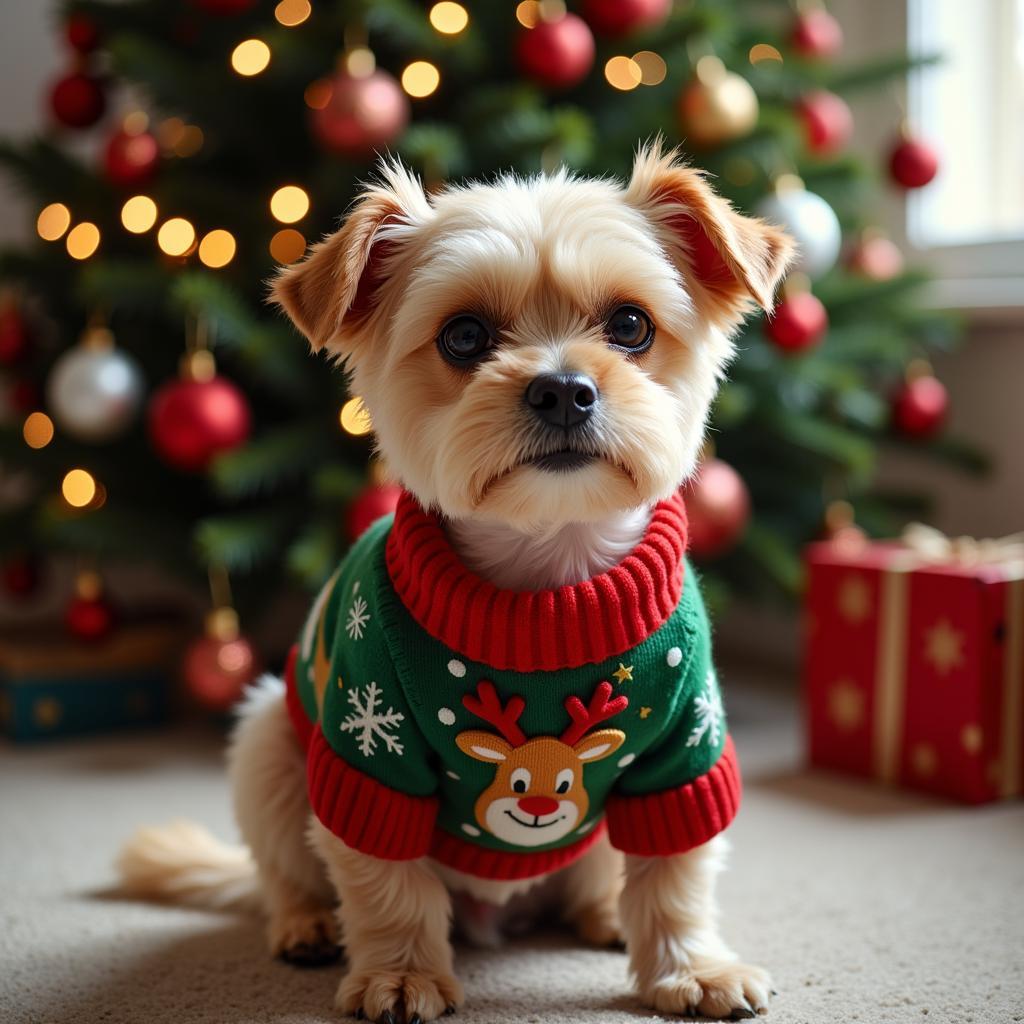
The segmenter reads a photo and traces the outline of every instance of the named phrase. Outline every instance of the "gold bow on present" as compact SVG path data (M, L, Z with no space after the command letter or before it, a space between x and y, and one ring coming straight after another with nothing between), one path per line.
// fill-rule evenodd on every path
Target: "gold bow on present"
M901 540L905 547L926 561L937 563L955 563L965 567L1017 563L1024 567L1024 532L1012 534L1002 538L982 539L966 536L951 538L934 528L921 523L911 523L904 529Z

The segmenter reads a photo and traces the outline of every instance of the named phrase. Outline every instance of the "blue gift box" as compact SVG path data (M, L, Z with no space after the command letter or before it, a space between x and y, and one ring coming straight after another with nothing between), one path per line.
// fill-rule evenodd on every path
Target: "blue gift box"
M31 742L118 729L151 727L168 720L175 670L182 641L181 623L163 620L121 623L102 642L86 643L72 641L58 625L42 625L0 632L0 733L17 742Z

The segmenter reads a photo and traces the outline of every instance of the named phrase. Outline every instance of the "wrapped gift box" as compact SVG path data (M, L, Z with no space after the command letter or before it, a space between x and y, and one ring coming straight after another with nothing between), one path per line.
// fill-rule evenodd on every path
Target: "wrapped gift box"
M807 555L805 702L811 763L972 803L1016 796L1024 790L1024 565L1019 544L956 544L920 527L905 543L825 542L810 545Z
M41 624L0 631L0 733L19 743L121 728L139 728L159 724L167 719L177 655L183 642L181 622L162 616L120 624L101 643L74 642L59 624Z

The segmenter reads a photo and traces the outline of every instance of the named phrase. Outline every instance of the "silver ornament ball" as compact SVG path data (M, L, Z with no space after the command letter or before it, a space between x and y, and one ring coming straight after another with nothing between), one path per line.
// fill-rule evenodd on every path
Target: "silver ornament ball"
M96 442L108 440L128 429L140 406L144 388L142 375L136 362L122 350L108 345L103 346L82 344L67 351L55 363L47 383L47 404L61 429L76 440Z
M842 242L841 228L835 212L823 198L802 188L791 188L771 194L760 201L755 210L756 214L784 228L798 244L798 258L789 271L803 273L813 279L819 278L834 266L839 256Z

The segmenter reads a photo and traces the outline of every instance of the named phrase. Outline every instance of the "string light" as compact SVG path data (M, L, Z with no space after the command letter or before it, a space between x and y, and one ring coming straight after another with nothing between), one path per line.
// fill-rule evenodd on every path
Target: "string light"
M123 204L121 212L121 222L126 230L135 234L141 234L150 230L155 224L158 214L158 208L153 199L145 195L137 195L130 198Z
M540 4L534 0L523 0L516 6L516 17L520 24L529 29L534 28L538 23L540 19Z
M23 436L26 444L32 449L41 449L50 443L54 435L54 425L49 416L40 411L34 411L26 419L23 426Z
M66 238L66 245L69 255L78 260L84 260L94 254L100 243L100 232L97 226L90 222L81 222L71 229Z
M294 223L300 220L308 213L310 205L309 195L300 187L295 185L287 185L279 188L274 192L270 200L270 207L272 215L280 222L288 224Z
M415 61L407 66L401 75L401 84L406 93L415 98L424 98L432 94L437 88L440 82L440 73L434 65L426 61Z
M354 397L345 402L340 412L340 423L343 430L353 436L362 436L373 430L372 421L368 412L359 397Z
M193 225L187 220L183 218L171 218L160 227L157 237L158 246L166 254L172 256L182 256L188 253L195 243L196 234Z
M149 116L143 111L137 110L127 114L122 121L122 128L125 133L132 136L140 134L148 129L149 125Z
M200 261L205 265L212 268L220 268L227 265L233 258L237 248L234 236L225 229L214 229L205 235L199 245L198 254Z
M174 117L163 120L158 129L158 135L161 145L167 150L179 157L187 157L195 154L203 145L204 137L201 129L195 125L186 124L181 118Z
M634 89L641 84L642 74L640 66L630 58L625 56L614 56L607 61L604 71L606 80L615 88L624 91L628 91Z
M67 206L61 203L52 203L43 208L38 215L36 227L40 237L47 241L55 241L61 238L67 230L71 222L71 213Z
M239 75L250 77L258 74L265 70L270 63L271 52L269 47L263 40L252 38L239 43L231 53L231 66Z
M82 508L90 504L97 495L97 485L93 476L87 470L76 468L67 472L63 479L61 488L64 499L71 507Z
M775 47L766 43L755 44L750 50L748 57L749 61L753 66L763 62L770 61L783 62L783 57L780 51Z
M309 18L312 10L311 5L307 0L280 0L275 9L275 19L281 24L287 27L293 27L303 23Z
M645 50L634 54L632 60L640 68L641 76L641 84L648 86L656 86L665 80L667 73L667 64L661 56L653 51Z
M285 228L275 233L270 242L269 249L271 255L275 261L281 264L290 264L302 257L306 248L306 239L300 232L292 228Z
M458 3L443 0L434 4L429 13L429 20L434 29L443 34L455 35L461 32L468 26L469 16L465 7Z

